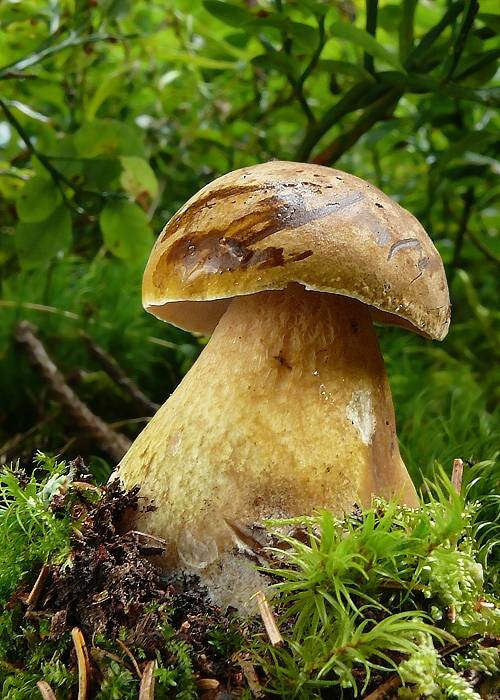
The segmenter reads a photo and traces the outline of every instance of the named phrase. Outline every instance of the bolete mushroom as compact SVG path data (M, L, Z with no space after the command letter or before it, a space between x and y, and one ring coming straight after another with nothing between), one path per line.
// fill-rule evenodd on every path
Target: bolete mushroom
M136 524L166 539L172 547L172 558L185 568L204 569L234 547L235 540L245 541L245 528L266 518L297 516L327 507L340 515L357 504L368 505L374 494L417 506L417 494L399 453L391 394L372 321L394 324L438 340L447 334L450 315L448 290L441 258L421 225L412 215L368 182L340 171L310 164L274 161L228 173L203 188L170 220L154 245L143 279L143 305L151 314L182 328L213 336L195 364L125 455L119 467L119 476L127 488L139 484L146 507L151 500L157 509L143 508Z

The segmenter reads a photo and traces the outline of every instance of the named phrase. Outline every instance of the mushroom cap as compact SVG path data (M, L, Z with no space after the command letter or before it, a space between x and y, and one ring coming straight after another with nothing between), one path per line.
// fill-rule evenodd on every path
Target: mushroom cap
M169 221L156 241L145 270L143 281L143 304L145 309L160 318L187 330L205 333L212 332L233 297L262 291L284 289L291 283L300 283L307 289L352 297L370 306L373 320L403 327L433 339L444 339L449 326L450 304L447 283L441 258L429 237L415 217L371 184L350 174L323 166L285 161L272 161L231 172L209 183L190 199Z

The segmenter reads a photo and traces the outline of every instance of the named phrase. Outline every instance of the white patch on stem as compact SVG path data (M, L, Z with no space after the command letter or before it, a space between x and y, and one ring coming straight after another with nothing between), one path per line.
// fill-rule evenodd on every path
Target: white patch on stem
M355 390L352 394L351 400L346 408L346 416L359 431L363 444L370 445L376 426L376 420L373 409L371 393L367 390Z

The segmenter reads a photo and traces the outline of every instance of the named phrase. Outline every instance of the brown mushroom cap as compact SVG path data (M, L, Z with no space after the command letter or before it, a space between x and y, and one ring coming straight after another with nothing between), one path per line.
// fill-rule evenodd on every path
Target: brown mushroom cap
M350 174L318 165L279 161L273 161L231 172L211 182L190 199L165 226L150 255L143 279L143 302L145 309L157 316L187 330L211 333L233 297L262 291L284 289L291 282L301 283L308 289L352 297L370 306L374 320L402 326L428 337L441 340L447 335L450 317L450 302L442 260L429 237L415 217L371 184Z

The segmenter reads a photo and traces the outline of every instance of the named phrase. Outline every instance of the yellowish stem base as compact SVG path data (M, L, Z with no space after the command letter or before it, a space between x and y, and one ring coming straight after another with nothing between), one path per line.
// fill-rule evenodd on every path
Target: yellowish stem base
M397 498L413 507L418 504L416 493L399 453L392 400L379 347L367 308L353 299L305 290L296 284L286 290L238 297L231 303L197 362L137 439L120 464L120 478L127 488L139 483L146 504L153 502L157 510L141 512L135 525L167 539L172 547L172 558L187 567L202 569L234 545L234 523L250 524L265 518L289 517L327 508L340 515L355 505L368 505L373 494Z

